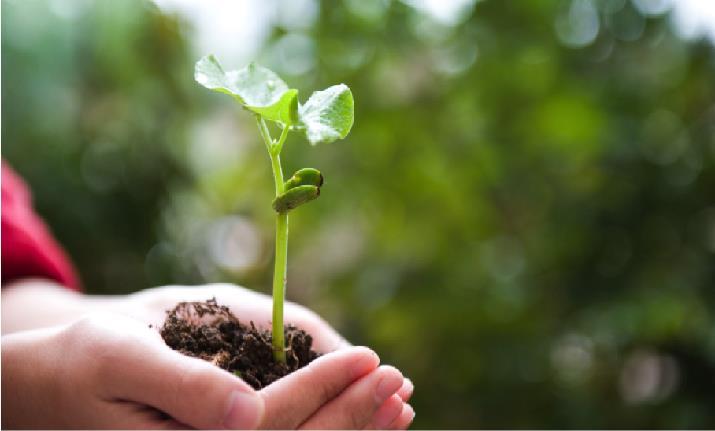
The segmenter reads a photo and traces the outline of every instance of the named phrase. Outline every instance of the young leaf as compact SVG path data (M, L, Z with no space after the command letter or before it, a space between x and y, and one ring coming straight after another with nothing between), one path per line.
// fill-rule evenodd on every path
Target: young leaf
M227 76L215 57L212 55L208 55L199 60L195 65L194 77L197 82L206 88L232 95L234 94L233 90L229 88L231 86L228 81Z
M305 185L310 185L315 186L319 188L323 185L324 179L323 175L317 169L311 168L302 168L294 173L292 177L286 182L284 187L286 191L298 186Z
M279 101L272 105L267 107L246 107L250 110L257 113L266 119L281 122L287 126L297 123L298 119L298 97L297 99L298 90L294 89L288 89L281 97Z
M350 90L345 84L338 84L321 91L314 92L305 104L299 107L300 121L304 127L307 139L313 145L320 143L329 143L345 137L349 132L352 126L354 117L354 100Z
M309 185L303 185L292 188L274 199L272 206L275 211L279 213L284 213L296 208L301 205L317 198L320 194L320 187Z
M239 70L225 72L217 60L212 54L198 61L195 66L195 80L200 84L209 89L230 95L247 109L256 113L268 120L276 121L289 125L295 124L298 118L297 95L297 90L288 88L287 84L276 74L268 69L253 63Z

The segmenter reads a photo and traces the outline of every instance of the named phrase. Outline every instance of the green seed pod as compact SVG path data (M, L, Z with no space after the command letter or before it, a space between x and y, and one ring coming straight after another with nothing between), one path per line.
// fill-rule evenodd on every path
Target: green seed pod
M285 182L285 190L289 190L298 186L307 185L315 186L319 188L323 185L323 181L324 179L321 173L317 169L309 168L304 168L295 172L289 180Z
M274 200L272 205L275 211L279 213L283 213L293 209L303 204L315 199L320 195L320 188L312 185L300 185L288 190Z

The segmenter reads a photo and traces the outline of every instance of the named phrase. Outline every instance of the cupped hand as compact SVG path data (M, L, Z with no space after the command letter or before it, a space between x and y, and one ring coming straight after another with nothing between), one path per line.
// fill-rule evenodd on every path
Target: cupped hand
M411 422L415 413L407 402L412 392L412 383L392 367L380 366L378 356L365 347L352 347L317 315L295 304L286 303L286 321L302 327L314 336L316 348L325 354L307 366L256 392L237 377L204 361L179 354L165 345L156 331L147 326L162 323L166 311L180 301L204 300L215 296L219 303L228 305L240 319L267 323L271 305L270 298L230 285L211 285L204 287L167 287L152 289L124 297L95 299L91 308L101 313L63 327L21 332L3 338L3 394L14 394L3 398L3 412L3 427L175 428L180 427L205 428L374 428L405 429Z
M374 428L379 429L406 429L414 418L414 411L408 403L413 391L413 385L409 379L404 379L398 370L387 366L377 368L380 360L375 353L366 348L353 348L329 325L315 313L306 308L291 302L286 302L284 309L286 323L291 323L307 331L314 339L314 348L321 353L333 352L318 359L306 367L268 386L260 392L267 402L266 428L292 429L302 426L307 428L348 429ZM210 284L202 286L168 286L144 290L126 297L125 312L156 325L162 324L167 311L180 301L201 301L215 297L218 303L227 306L242 321L252 321L259 326L270 327L272 301L270 297L234 285L224 284Z
M404 380L398 371L388 367L378 367L378 357L367 348L347 348L324 356L295 373L258 392L233 375L205 361L185 356L168 348L158 334L143 323L125 316L105 313L84 318L66 327L21 332L3 337L2 355L3 428L142 428L146 429L193 428L228 429L260 428L336 427L338 417L346 416L346 411L355 411L342 420L342 426L361 428L371 424L377 413L389 403L402 386Z

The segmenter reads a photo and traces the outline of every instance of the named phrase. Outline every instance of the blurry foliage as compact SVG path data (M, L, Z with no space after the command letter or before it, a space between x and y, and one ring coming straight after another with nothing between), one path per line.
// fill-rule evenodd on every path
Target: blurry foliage
M143 257L156 240L156 230L162 203L171 183L186 177L181 154L188 121L192 118L192 105L187 89L193 87L183 71L191 69L191 62L176 21L154 12L154 5L134 2L99 2L86 9L82 3L29 1L25 2L2 2L2 58L3 156L30 182L38 211L47 218L57 237L75 259L87 289L98 292L132 291L146 286Z
M398 1L322 2L316 22L295 30L280 21L258 59L295 81L303 93L333 82L348 82L356 97L356 125L346 141L312 150L294 148L306 143L288 140L286 172L307 164L318 168L327 176L322 199L294 214L288 296L317 310L355 342L374 346L386 362L395 363L416 382L416 427L500 427L677 428L714 426L715 322L715 57L711 44L678 40L664 16L644 16L628 1L503 2L483 0L447 24ZM147 3L98 1L72 11L56 10L61 3L5 1L2 5L2 156L24 175L34 190L36 205L75 259L89 292L127 292L162 283L234 281L266 292L270 283L272 229L270 169L260 144L232 105L200 92L192 79L192 64L201 54L189 50L190 26Z

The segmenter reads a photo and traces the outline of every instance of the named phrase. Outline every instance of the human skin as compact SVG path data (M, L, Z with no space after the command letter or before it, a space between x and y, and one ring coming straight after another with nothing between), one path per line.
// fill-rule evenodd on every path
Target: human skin
M197 287L160 287L125 296L88 296L72 292L45 280L24 280L2 288L2 428L235 428L294 429L298 428L405 429L412 422L415 413L407 402L413 391L412 383L393 367L379 365L379 357L368 348L351 346L317 315L296 304L286 303L286 321L300 326L313 335L316 349L325 354L307 366L257 391L232 374L199 359L184 356L166 346L155 328L160 326L167 310L180 301L204 300L215 296L219 303L227 305L240 319L266 323L270 319L271 298L231 285L212 285Z

